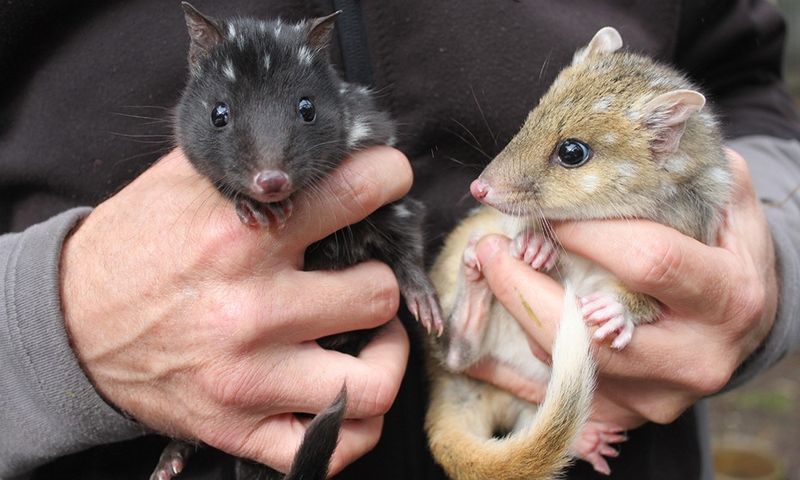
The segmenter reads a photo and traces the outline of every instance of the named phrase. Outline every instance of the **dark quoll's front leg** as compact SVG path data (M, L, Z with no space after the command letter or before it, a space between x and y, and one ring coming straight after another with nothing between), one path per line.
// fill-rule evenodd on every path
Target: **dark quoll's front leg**
M441 335L443 327L442 315L436 292L424 268L422 223L425 212L424 205L416 200L405 198L382 207L365 219L337 232L309 247L306 256L306 269L311 270L344 268L369 259L375 259L386 263L396 275L401 293L409 310L428 332L435 331Z

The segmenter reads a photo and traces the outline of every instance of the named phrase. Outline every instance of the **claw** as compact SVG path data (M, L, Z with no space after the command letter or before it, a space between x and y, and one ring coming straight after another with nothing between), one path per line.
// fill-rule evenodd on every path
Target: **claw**
M404 293L409 311L426 330L429 335L433 330L437 330L437 335L441 336L443 329L443 320L440 307L436 297L435 293L431 293L423 291L414 291Z
M186 466L186 461L193 452L195 447L191 444L184 442L174 441L169 444L165 448L160 457L157 465L150 477L150 480L170 480L176 475L180 474Z
M279 202L265 203L260 203L246 197L241 197L236 200L236 211L242 223L252 227L260 226L263 227L274 227L278 229L284 228L287 220L291 216L293 209L293 204L289 198Z
M475 247L476 241L470 241L470 242L463 252L463 262L465 269L465 278L469 281L479 281L482 277L481 266L477 257Z

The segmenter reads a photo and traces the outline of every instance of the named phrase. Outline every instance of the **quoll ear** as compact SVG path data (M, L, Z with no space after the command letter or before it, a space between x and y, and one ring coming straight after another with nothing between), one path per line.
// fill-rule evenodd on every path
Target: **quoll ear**
M315 18L311 21L311 25L307 37L308 44L313 48L318 49L322 49L326 48L330 41L336 18L341 13L341 9L327 16Z
M224 37L217 23L217 21L200 13L197 9L187 2L182 2L181 6L185 14L185 19L190 37L189 60L190 67L194 70L198 67L200 60L204 57L210 54L214 47L221 43Z
M705 104L705 97L697 91L682 89L668 92L660 95L650 100L641 108L640 117L645 127L654 132L655 136L651 146L652 151L656 154L673 153L678 149L688 119L696 112L700 111Z
M615 52L624 46L620 33L614 28L607 25L598 31L587 46L577 51L573 58L572 64L575 65L583 62L589 57L608 54Z

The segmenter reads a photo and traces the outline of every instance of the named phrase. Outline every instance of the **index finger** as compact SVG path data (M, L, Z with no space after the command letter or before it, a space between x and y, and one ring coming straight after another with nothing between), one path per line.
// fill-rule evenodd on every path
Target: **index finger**
M285 381L293 387L287 389L279 403L273 400L270 406L268 398L253 397L249 399L254 405L260 403L266 408L288 411L315 413L326 408L332 396L329 392L337 392L345 382L347 388L346 418L357 419L376 417L385 414L394 402L405 371L409 349L408 337L400 321L395 318L379 330L357 357L320 347L314 342L309 342L303 352L292 365L290 373L291 377ZM309 389L327 392L324 396L309 395Z
M403 197L410 189L413 177L409 162L401 152L393 148L380 146L357 152L347 158L317 185L310 186L301 191L294 200L294 213L285 228L286 238L292 238L300 249L364 218L383 205Z
M738 270L730 252L720 248L708 246L669 227L645 220L589 220L578 222L571 222L554 226L558 239L565 249L593 261L611 272L633 291L645 293L658 299L674 311L685 312L707 311L711 307L719 305L727 293L723 288L726 283L720 280L736 275Z

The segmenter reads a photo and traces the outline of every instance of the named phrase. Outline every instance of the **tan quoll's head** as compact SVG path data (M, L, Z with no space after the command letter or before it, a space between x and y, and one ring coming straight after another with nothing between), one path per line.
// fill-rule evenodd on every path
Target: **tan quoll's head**
M715 135L713 117L699 112L706 101L682 75L645 57L619 51L623 41L615 29L606 26L598 32L587 46L576 53L570 66L563 70L514 138L471 185L472 194L480 201L505 213L517 216L565 219L625 217L645 217L665 199L656 194L661 191L668 197L670 186L689 178L700 165L688 165L687 156L692 156L701 136Z

